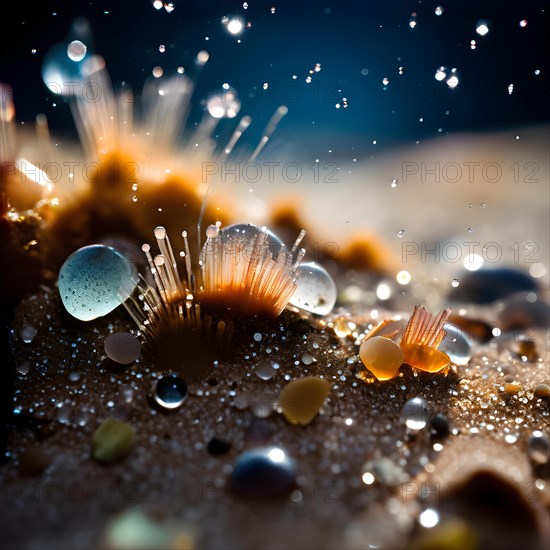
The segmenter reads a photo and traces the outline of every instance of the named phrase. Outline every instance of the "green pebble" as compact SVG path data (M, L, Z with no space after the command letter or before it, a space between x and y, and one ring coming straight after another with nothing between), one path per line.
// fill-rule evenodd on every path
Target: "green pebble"
M135 429L131 425L111 418L104 420L94 433L92 440L92 455L95 460L102 463L111 463L122 459L128 454L134 445L135 441Z

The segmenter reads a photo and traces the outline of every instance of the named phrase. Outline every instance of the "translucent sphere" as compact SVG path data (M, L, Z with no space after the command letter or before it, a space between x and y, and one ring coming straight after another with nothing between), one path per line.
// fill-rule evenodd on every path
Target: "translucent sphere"
M416 397L407 401L403 407L402 412L402 419L408 428L415 430L421 430L426 426L430 418L429 404L422 398Z
M128 298L133 291L138 281L137 274L135 267L128 259L112 247L101 245L89 245L76 251L69 256L60 269L58 283L60 295L64 306L69 313L78 319L88 321L108 314Z
M83 60L87 52L87 48L85 44L79 40L75 40L70 42L67 48L67 55L69 59L75 62L79 62Z
M331 312L335 304L337 297L337 290L335 282L324 268L314 262L302 263L297 269L296 289L289 301L290 304L315 314L325 315Z
M469 361L472 355L471 350L471 343L463 332L456 326L449 324L445 324L444 327L445 331L445 335L443 340L439 346L438 350L448 355L452 362L458 365L466 365Z
M435 77L436 80L441 81L445 79L447 75L447 68L443 66L441 66L436 70Z
M152 396L156 404L160 406L162 409L171 410L179 408L183 404L187 397L188 393L187 385L183 379L174 374L169 374L158 379L153 388Z
M223 239L227 241L235 239L241 240L245 243L249 243L250 249L251 251L255 239L260 234L262 230L253 224L232 224L221 229L220 234ZM286 249L286 247L282 240L270 230L265 227L263 230L267 236L269 246L273 259L276 259L280 251Z
M238 457L231 475L230 484L231 490L242 497L254 500L271 500L287 496L296 487L296 468L294 462L288 456L284 450L278 447L260 447L248 450Z
M86 93L84 87L88 76L103 67L104 63L100 56L90 55L85 44L77 39L67 44L66 42L55 45L44 56L41 72L43 81L50 91L58 95L69 96Z

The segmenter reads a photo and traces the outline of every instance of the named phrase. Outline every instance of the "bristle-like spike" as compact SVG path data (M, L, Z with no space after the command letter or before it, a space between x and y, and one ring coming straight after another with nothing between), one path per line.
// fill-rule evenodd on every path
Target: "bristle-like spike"
M15 111L11 86L6 84L0 83L0 164L13 162L15 158L15 124L14 119L15 115Z
M288 113L288 108L282 104L275 112L272 116L265 129L259 143L254 151L249 158L247 162L254 162L269 140L271 135L275 130L281 119Z

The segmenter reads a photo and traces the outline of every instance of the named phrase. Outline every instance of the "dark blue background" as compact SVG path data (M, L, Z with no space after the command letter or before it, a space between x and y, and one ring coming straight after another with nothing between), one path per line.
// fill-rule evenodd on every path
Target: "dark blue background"
M125 81L138 91L154 65L162 65L166 74L172 74L180 64L192 73L194 55L205 48L211 56L199 79L191 122L200 119L200 98L227 81L241 92L242 114L249 114L255 119L246 137L253 144L277 105L286 102L290 111L277 132L272 148L283 143L309 156L332 150L336 154L350 159L359 154L370 154L392 146L461 131L484 131L549 121L547 63L544 53L548 24L544 1L517 2L489 1L335 1L250 1L246 11L242 1L232 2L174 0L175 10L171 14L153 9L152 0L49 1L12 3L2 6L2 26L14 32L10 38L3 32L0 65L0 80L13 84L18 120L31 120L39 112L46 112L53 132L73 132L68 106L48 91L40 78L41 59L51 46L65 40L75 16L87 17L94 34L94 50L105 57L113 82ZM438 66L457 67L461 84L453 90L433 78ZM220 20L223 16L240 15L253 24L238 37L230 35ZM476 22L482 18L488 20L492 28L485 38L475 34ZM304 79L317 62L323 67L308 86ZM224 137L234 127L234 121L223 121L219 129ZM348 109L336 109L334 105L345 96L349 102ZM410 13L416 12L417 28L409 28ZM446 8L442 16L433 14L437 4ZM381 82L384 76L391 80L385 91ZM518 26L521 19L529 21L526 29ZM158 45L166 44L166 54L159 53ZM513 82L515 91L509 96L507 86ZM477 49L470 50L471 38L477 41ZM404 66L404 74L398 75L398 66ZM261 89L264 82L270 83L268 90Z

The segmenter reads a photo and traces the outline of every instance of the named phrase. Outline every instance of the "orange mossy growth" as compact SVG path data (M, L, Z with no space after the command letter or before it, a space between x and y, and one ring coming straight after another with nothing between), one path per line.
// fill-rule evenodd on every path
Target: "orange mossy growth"
M51 207L44 213L45 223L40 236L45 264L55 272L69 254L80 247L114 237L123 237L138 244L147 240L154 229L162 223L172 235L180 233L182 225L190 228L190 245L194 254L198 254L196 228L202 202L196 184L183 174L177 173L162 174L161 180L157 171L147 172L147 159L134 160L128 154L110 153L88 169L90 178L83 190L62 201L59 207ZM214 205L206 209L204 217L207 224L217 219L225 222L229 208L224 207L223 214Z
M341 248L335 243L329 243L325 246L319 246L314 234L310 230L308 238L303 241L306 249L313 248L314 255L320 261L334 261L346 268L361 271L370 271L382 273L387 273L395 269L397 265L378 238L367 232L363 232L354 236ZM285 197L284 203L274 209L270 226L284 237L285 232L296 234L305 225L299 213L299 199L293 200L289 197Z
M359 271L370 271L382 273L386 273L393 270L394 261L380 241L372 234L366 232L356 235L335 255L334 259L345 264L350 268Z

